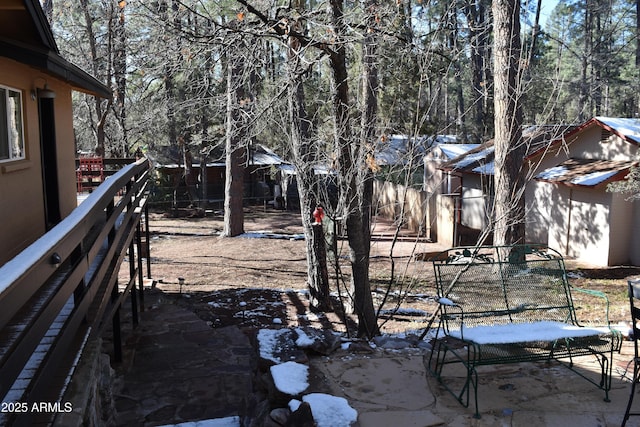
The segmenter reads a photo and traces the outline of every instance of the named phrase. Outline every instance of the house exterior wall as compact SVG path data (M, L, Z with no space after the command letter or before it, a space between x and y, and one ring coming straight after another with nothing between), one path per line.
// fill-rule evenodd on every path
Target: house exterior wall
M580 133L580 137L579 144L570 144L569 151L572 157L588 159L603 159L624 161L629 160L634 160L638 152L638 147L634 144L625 141L616 135L612 135L604 141L601 141L603 129L598 126L593 126Z
M532 243L547 243L549 236L549 231L551 210L555 208L547 201L551 200L551 195L554 189L552 184L532 180L527 183L525 194L525 210L526 214L525 231L525 237L527 242Z
M640 265L640 245L631 240L632 230L640 230L640 209L634 209L634 203L625 200L626 196L608 192L606 183L593 187L568 187L564 185L533 181L528 182L526 195L527 211L526 237L528 242L545 243L566 255L591 264L601 266L627 264ZM597 159L623 161L638 159L638 147L613 134L603 141L603 129L595 125L583 130L565 144L555 147L541 159L534 159L532 175L563 162L569 158Z
M611 205L609 222L610 230L610 236L609 265L616 265L629 264L632 257L632 251L631 244L632 236L631 231L633 227L634 216L637 216L636 209L637 202L626 201L627 196L619 193L611 193Z
M439 226L438 231L438 243L444 246L455 246L455 241L454 237L455 231L455 216L455 200L452 196L438 194L436 197L438 221Z
M611 238L610 224L611 218L611 193L588 188L557 186L552 193L551 203L554 207L551 211L550 220L548 246L558 250L566 256L594 265L603 266L610 265L609 257Z
M0 84L22 91L25 150L25 160L0 162L0 241L0 266L6 262L35 240L45 233L45 226L38 107L38 101L31 99L31 91L36 85L43 88L45 78L49 88L56 92L55 104L58 171L61 216L65 217L76 207L75 156L71 103L71 87L36 70L5 58L0 58Z
M487 210L489 209L483 189L481 175L469 174L463 178L463 184L461 204L461 216L460 221L462 225L475 229L481 230L488 226L487 219Z
M640 201L633 201L633 214L630 223L629 228L625 231L629 234L630 240L628 248L629 252L629 262L631 265L640 266L640 239L634 237L639 235L640 231Z
M73 125L73 116L72 91L71 87L61 82L57 82L49 78L49 87L57 93L54 102L55 109L56 143L60 210L62 218L68 216L77 205L77 188L75 158L76 156L75 137Z

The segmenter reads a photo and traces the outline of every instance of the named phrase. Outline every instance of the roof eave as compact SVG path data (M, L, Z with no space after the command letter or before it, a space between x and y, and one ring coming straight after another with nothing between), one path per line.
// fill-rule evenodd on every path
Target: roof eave
M619 131L596 118L592 119L597 122L601 127L610 132L616 135L622 139L628 142L637 146L640 146L640 143L619 132Z
M614 175L597 183L592 185L575 183L568 181L554 180L550 179L534 178L536 181L549 183L559 185L563 185L570 188L592 188L601 187L609 184L610 183L623 180L627 175L629 171L629 167L620 171Z
M525 156L524 160L529 160L536 157L541 154L551 149L557 145L566 141L573 136L588 127L595 123L599 123L594 117L586 122L563 134L559 137L554 139L548 144L543 146L539 149Z
M41 70L68 83L76 89L80 91L104 98L111 98L112 94L111 90L95 78L69 62L63 58L55 51L37 48L14 40L0 39L0 56L6 57Z
M25 0L24 3L27 11L35 22L35 26L39 36L44 45L59 55L59 51L48 21L42 9L37 0Z

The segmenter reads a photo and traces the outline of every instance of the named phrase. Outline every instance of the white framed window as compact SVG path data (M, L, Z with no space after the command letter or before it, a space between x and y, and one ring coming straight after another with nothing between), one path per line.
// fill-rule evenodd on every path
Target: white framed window
M0 162L24 159L25 155L23 123L23 111L22 92L18 90L3 86L0 86Z

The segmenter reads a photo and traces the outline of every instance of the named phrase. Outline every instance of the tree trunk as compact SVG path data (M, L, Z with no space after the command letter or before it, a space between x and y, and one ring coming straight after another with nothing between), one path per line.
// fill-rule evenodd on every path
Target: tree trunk
M289 83L289 109L291 128L292 151L294 164L296 168L297 185L306 244L307 270L307 283L310 294L310 305L312 310L323 311L332 311L332 306L326 264L326 251L323 251L324 245L322 229L322 225L312 226L312 214L318 203L313 191L315 176L312 168L316 158L310 134L310 123L306 113L304 89L302 83L302 76L303 70L300 64L300 42L294 37L289 37L289 59L288 63ZM302 28L298 28L299 23L294 23L293 27L301 33Z
M44 0L40 3L42 4L42 9L50 25L52 25L53 11L53 0Z
M521 94L519 69L520 53L520 43L519 0L493 0L494 28L494 51L495 145L495 165L494 186L495 190L494 213L494 244L507 245L524 242L525 238L524 218L525 219L523 158L527 150L522 140L522 118L520 98Z
M127 60L127 38L125 24L125 9L126 2L122 1L117 3L117 15L114 27L114 43L113 62L114 76L116 84L116 91L115 95L116 101L115 109L122 136L120 151L121 156L126 158L129 154L128 132L126 122L126 109L125 104L126 94L127 72L126 62Z
M244 233L243 195L244 191L243 185L244 177L245 151L241 145L241 141L246 133L246 127L242 116L240 102L245 100L245 93L243 86L244 59L242 50L238 49L233 57L228 57L227 96L226 150L225 198L224 207L224 223L223 236L232 237Z
M467 21L469 29L469 36L470 60L472 80L472 97L469 101L469 105L473 105L473 129L472 134L475 142L482 142L487 131L485 121L487 114L488 89L491 85L487 62L487 52L488 34L484 1L467 0L464 5L464 11Z
M94 96L94 101L96 117L95 131L96 133L96 144L94 150L95 155L100 156L105 156L105 139L106 141L105 128L106 118L108 107L104 111L102 108L102 100L98 97ZM86 24L87 38L89 43L93 75L97 77L101 75L98 63L99 62L95 35L93 29L93 22L89 8L88 0L81 0L81 4ZM110 82L110 75L105 76L105 81Z
M376 18L374 13L378 7L378 0L365 0L364 10L369 11L366 18L368 28L363 43L362 88L362 104L360 150L360 163L367 166L374 157L374 144L377 138L376 126L378 111L378 93L379 89L378 68L378 40L377 33L374 28L376 24ZM363 171L364 176L362 189L363 231L368 248L367 255L369 255L373 190L373 174L370 168L364 166Z
M636 40L635 61L636 68L640 68L640 0L635 0L636 12L636 26L635 30L636 36Z
M369 274L369 259L370 241L368 237L369 233L364 231L365 224L363 208L360 190L362 182L358 183L360 164L354 163L354 153L360 149L358 142L352 147L353 142L349 122L348 76L346 64L346 52L342 39L346 33L343 17L343 5L342 0L330 0L330 6L334 33L337 39L329 56L332 75L332 97L333 115L335 123L334 130L334 139L337 150L338 176L346 224L352 274L354 308L358 318L358 336L365 337L372 337L379 333L370 289Z

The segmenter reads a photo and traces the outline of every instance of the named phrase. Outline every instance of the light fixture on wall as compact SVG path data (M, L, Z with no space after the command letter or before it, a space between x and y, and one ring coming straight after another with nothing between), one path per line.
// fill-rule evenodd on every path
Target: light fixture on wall
M47 81L43 77L38 77L34 82L34 87L31 91L30 95L32 100L36 100L36 98L49 99L53 99L56 97L56 93L48 87ZM39 88L36 83L37 80L43 80L44 84L43 88Z

